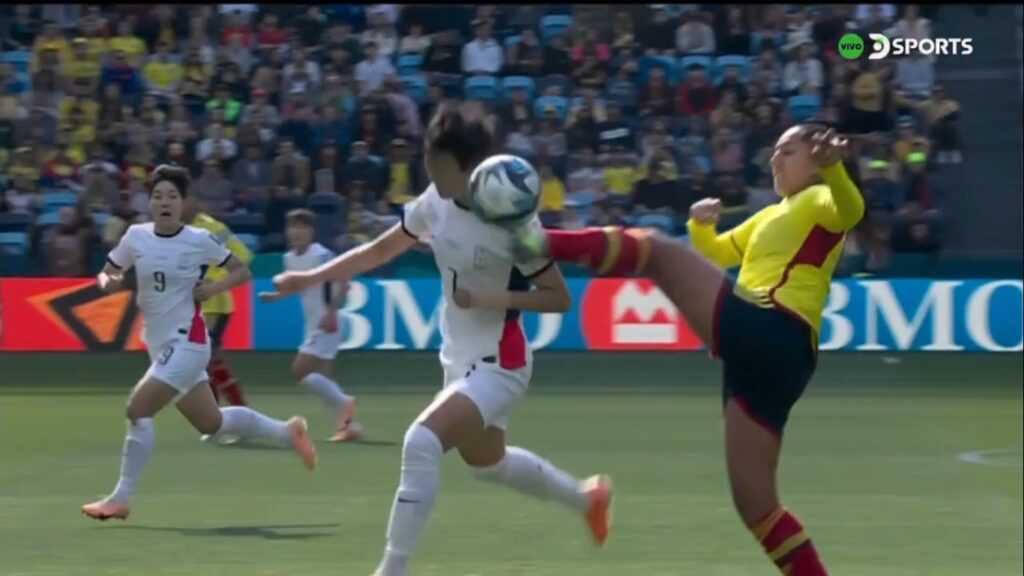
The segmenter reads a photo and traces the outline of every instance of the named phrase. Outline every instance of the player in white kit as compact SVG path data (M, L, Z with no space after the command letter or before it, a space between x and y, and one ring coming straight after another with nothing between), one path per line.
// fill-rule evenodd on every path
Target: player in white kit
M211 296L247 282L251 276L249 270L210 232L182 224L183 202L188 190L188 172L182 168L165 165L157 168L151 176L150 204L152 223L132 225L109 255L97 279L101 290L111 293L120 289L125 271L135 267L138 288L137 303L144 318L143 337L152 365L130 393L126 411L128 425L119 480L113 492L104 499L84 506L82 512L95 519L126 519L130 513L129 504L139 477L152 452L155 438L153 417L172 401L185 418L202 434L226 434L270 440L296 450L309 470L315 467L316 451L307 434L305 420L297 416L286 421L272 419L246 407L219 407L209 386L206 368L211 354L210 339L199 303ZM201 283L209 266L224 266L230 273L224 280L212 283Z
M422 241L431 245L443 282L441 365L444 370L444 388L408 429L404 438L400 482L391 511L385 554L375 573L379 576L404 576L439 489L442 455L453 447L481 480L502 484L528 495L561 503L585 518L597 545L603 544L610 529L611 482L606 476L595 476L583 483L529 451L505 444L505 430L511 410L524 398L532 374L532 356L519 320L519 310L558 313L570 309L571 297L559 269L549 261L515 261L510 231L478 219L468 208L467 182L472 169L494 152L494 137L478 108L466 104L441 106L429 125L425 140L426 164L432 183L417 199L405 206L403 221L374 240L340 256L313 271L276 276L274 285L280 293L294 293L325 281L346 280L387 263Z
M354 440L362 437L362 426L354 420L357 404L355 398L344 393L339 384L330 377L335 359L341 345L342 335L338 320L338 309L342 306L347 290L347 282L328 282L304 289L300 295L304 324L304 340L292 364L291 372L296 381L306 386L332 410L337 420L336 432L328 441L339 442ZM283 257L285 271L308 271L328 262L336 255L315 240L315 214L307 209L295 209L286 214L286 236L290 250ZM280 299L279 293L263 292L258 295L262 301L269 302Z

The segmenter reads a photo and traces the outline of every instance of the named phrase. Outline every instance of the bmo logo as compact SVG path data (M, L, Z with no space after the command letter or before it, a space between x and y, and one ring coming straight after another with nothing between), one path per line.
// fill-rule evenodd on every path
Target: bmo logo
M597 279L590 282L582 299L581 323L583 335L589 349L602 350L699 350L704 346L699 338L693 333L685 319L652 281L645 279Z

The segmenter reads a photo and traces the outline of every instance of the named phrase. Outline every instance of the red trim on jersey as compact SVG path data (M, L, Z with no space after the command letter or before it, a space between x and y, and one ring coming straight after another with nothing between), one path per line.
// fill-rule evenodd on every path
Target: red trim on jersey
M194 313L186 340L190 343L199 344L206 344L208 336L206 324L201 312L201 303L195 302Z
M499 364L501 368L508 370L516 370L527 366L527 341L517 314L515 317L505 319L502 336L499 345Z

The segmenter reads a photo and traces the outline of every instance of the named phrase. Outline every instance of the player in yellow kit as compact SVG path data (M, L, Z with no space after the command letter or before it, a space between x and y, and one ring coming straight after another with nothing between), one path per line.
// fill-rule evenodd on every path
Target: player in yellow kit
M797 125L786 131L777 141L771 161L775 187L782 201L759 212L734 229L720 234L715 229L722 210L719 200L707 199L694 204L688 224L692 248L649 230L613 228L539 233L520 230L519 248L531 255L545 254L555 260L577 261L601 275L641 274L651 277L723 363L726 461L733 500L739 514L781 572L790 576L822 576L828 574L800 521L781 505L776 483L782 433L792 407L801 396L815 370L818 332L834 269L841 255L844 236L864 218L864 201L842 160L848 142L823 126ZM735 284L722 268L741 267Z
M223 339L234 308L233 295L229 292L224 292L203 302L202 311L210 330L212 345L212 352L209 367L210 385L218 402L241 406L247 405L240 381L233 376L224 357ZM231 253L240 261L247 264L252 260L253 254L231 231L226 225L204 212L199 212L195 204L190 203L191 226L207 230L227 246ZM213 267L207 274L206 281L217 282L224 271Z

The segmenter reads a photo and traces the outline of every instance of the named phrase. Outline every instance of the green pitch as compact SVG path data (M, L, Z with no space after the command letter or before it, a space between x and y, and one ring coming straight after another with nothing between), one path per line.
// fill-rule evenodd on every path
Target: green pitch
M370 444L321 446L320 469L309 475L291 453L263 448L220 448L203 445L173 410L157 418L157 450L141 482L130 521L99 524L80 515L80 505L110 490L117 476L124 426L122 418L125 393L146 366L141 355L2 355L0 361L0 573L4 576L160 576L369 575L380 555L388 511L397 479L401 438L408 423L428 401L441 379L434 355L344 355L338 376L359 397ZM441 495L414 562L417 576L571 576L770 575L775 573L733 513L727 493L721 451L717 366L700 355L585 355L540 355L531 395L512 420L511 438L580 475L609 471L617 481L616 525L607 550L593 551L581 522L564 511L473 480L454 456L446 462ZM986 355L825 356L813 387L794 414L787 437L781 479L786 502L804 519L835 575L1018 576L1022 570L1022 355ZM319 438L330 433L330 419L310 395L287 383L288 355L235 354L231 359L248 385L253 405L277 417L305 412Z

